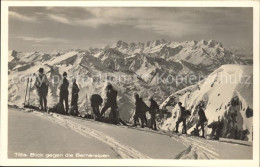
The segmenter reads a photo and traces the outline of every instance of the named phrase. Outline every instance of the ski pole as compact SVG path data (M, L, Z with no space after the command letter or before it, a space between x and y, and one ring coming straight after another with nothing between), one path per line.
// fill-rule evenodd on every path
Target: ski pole
M30 81L29 91L28 102L28 107L29 105L30 95L31 89L32 77Z
M26 101L26 100L28 89L29 78L27 78L27 83L25 95L24 105L25 107Z

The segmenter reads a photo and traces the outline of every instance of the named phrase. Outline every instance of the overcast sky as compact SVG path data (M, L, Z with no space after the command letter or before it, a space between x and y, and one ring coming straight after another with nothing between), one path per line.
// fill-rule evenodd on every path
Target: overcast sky
M38 51L49 52L55 50L64 50L81 48L86 49L90 47L102 47L106 45L111 45L117 41L122 40L128 42L145 42L149 40L160 39L164 38L169 41L177 41L209 39L214 39L220 42L227 47L233 46L244 47L248 47L252 48L253 38L253 17L252 8L158 8L134 8L130 7L126 8L114 8L108 7L102 8L86 7L88 8L78 7L9 7L9 49L14 49L18 51Z

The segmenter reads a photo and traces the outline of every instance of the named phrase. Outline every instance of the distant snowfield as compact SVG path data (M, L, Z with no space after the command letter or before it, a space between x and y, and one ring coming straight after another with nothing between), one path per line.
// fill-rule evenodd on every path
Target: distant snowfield
M8 114L9 116L9 127L8 131L9 135L8 143L9 153L9 158L25 158L23 157L16 157L13 155L17 152L28 154L31 153L40 153L44 154L52 153L63 154L70 153L75 155L76 153L85 154L89 154L110 155L106 158L148 159L146 158L161 159L252 159L252 143L249 142L240 144L236 140L232 140L233 144L227 142L213 141L182 135L151 131L147 129L134 129L121 126L117 126L74 117L65 116L56 114L47 114L28 110L9 108ZM76 158L90 158L88 157L73 157Z

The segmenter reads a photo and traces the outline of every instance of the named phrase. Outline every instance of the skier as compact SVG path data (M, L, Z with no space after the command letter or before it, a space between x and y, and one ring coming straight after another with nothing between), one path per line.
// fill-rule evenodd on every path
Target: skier
M141 127L144 128L144 123L145 121L147 127L147 121L145 113L148 111L149 111L149 107L143 102L142 98L140 98L138 94L135 94L136 103L135 101L136 108L134 118L134 123L133 127L134 126L138 125L136 123L139 118L141 119Z
M222 130L224 125L224 122L223 117L222 119L219 115L218 120L219 121L216 121L212 122L209 126L208 124L208 128L212 128L212 131L210 135L210 138L214 140L219 140L219 137L221 137Z
M149 99L151 103L150 105L150 109L149 112L151 116L151 127L149 127L155 130L157 130L156 125L155 116L158 111L159 111L159 107L157 103L156 104L156 100L155 102L153 98L152 95Z
M106 101L104 106L101 111L101 116L103 116L103 115L107 110L107 109L111 108L111 112L113 116L113 124L117 124L117 119L118 121L117 114L117 108L118 110L117 103L117 91L112 88L114 87L110 84L108 84L106 88L107 89L106 96Z
M202 136L201 137L205 138L204 135L204 124L207 120L205 113L203 109L203 104L202 101L199 105L199 109L198 113L199 119L197 125L196 123L196 128L198 132L198 128L200 125L202 132Z
M45 69L41 68L37 71L39 72L37 76L36 74L36 79L34 84L37 89L37 91L39 98L40 105L41 107L41 111L47 111L47 98L49 82L46 75L44 74L44 70Z
M78 95L79 91L80 91L76 82L76 79L73 79L72 93L71 102L71 109L72 113L75 113L75 115L78 115L78 100L79 96Z
M69 94L68 89L69 83L67 79L67 74L65 71L63 74L63 77L59 85L60 93L60 98L59 102L63 107L63 101L65 101L65 113L68 114L68 108L69 110L68 101L68 96Z
M103 100L101 96L97 94L93 94L91 97L90 102L91 100L91 106L93 110L94 116L94 120L99 121L101 121L101 118L99 106L103 103Z
M183 106L182 108L182 103L180 102L178 102L179 110L177 118L176 127L176 128L175 132L178 133L179 122L180 124L182 121L184 130L183 134L187 134L186 127L186 116L187 118L186 110Z

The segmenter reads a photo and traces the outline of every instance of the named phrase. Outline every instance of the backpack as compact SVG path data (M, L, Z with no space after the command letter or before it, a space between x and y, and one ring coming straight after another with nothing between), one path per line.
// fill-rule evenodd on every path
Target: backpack
M204 122L208 121L207 120L204 110L200 109L199 109L198 113L200 121Z
M147 106L143 100L142 99L140 103L142 111L145 112L149 111L149 107Z
M149 113L151 114L152 113L157 114L155 113L159 111L159 106L153 99L151 102Z

